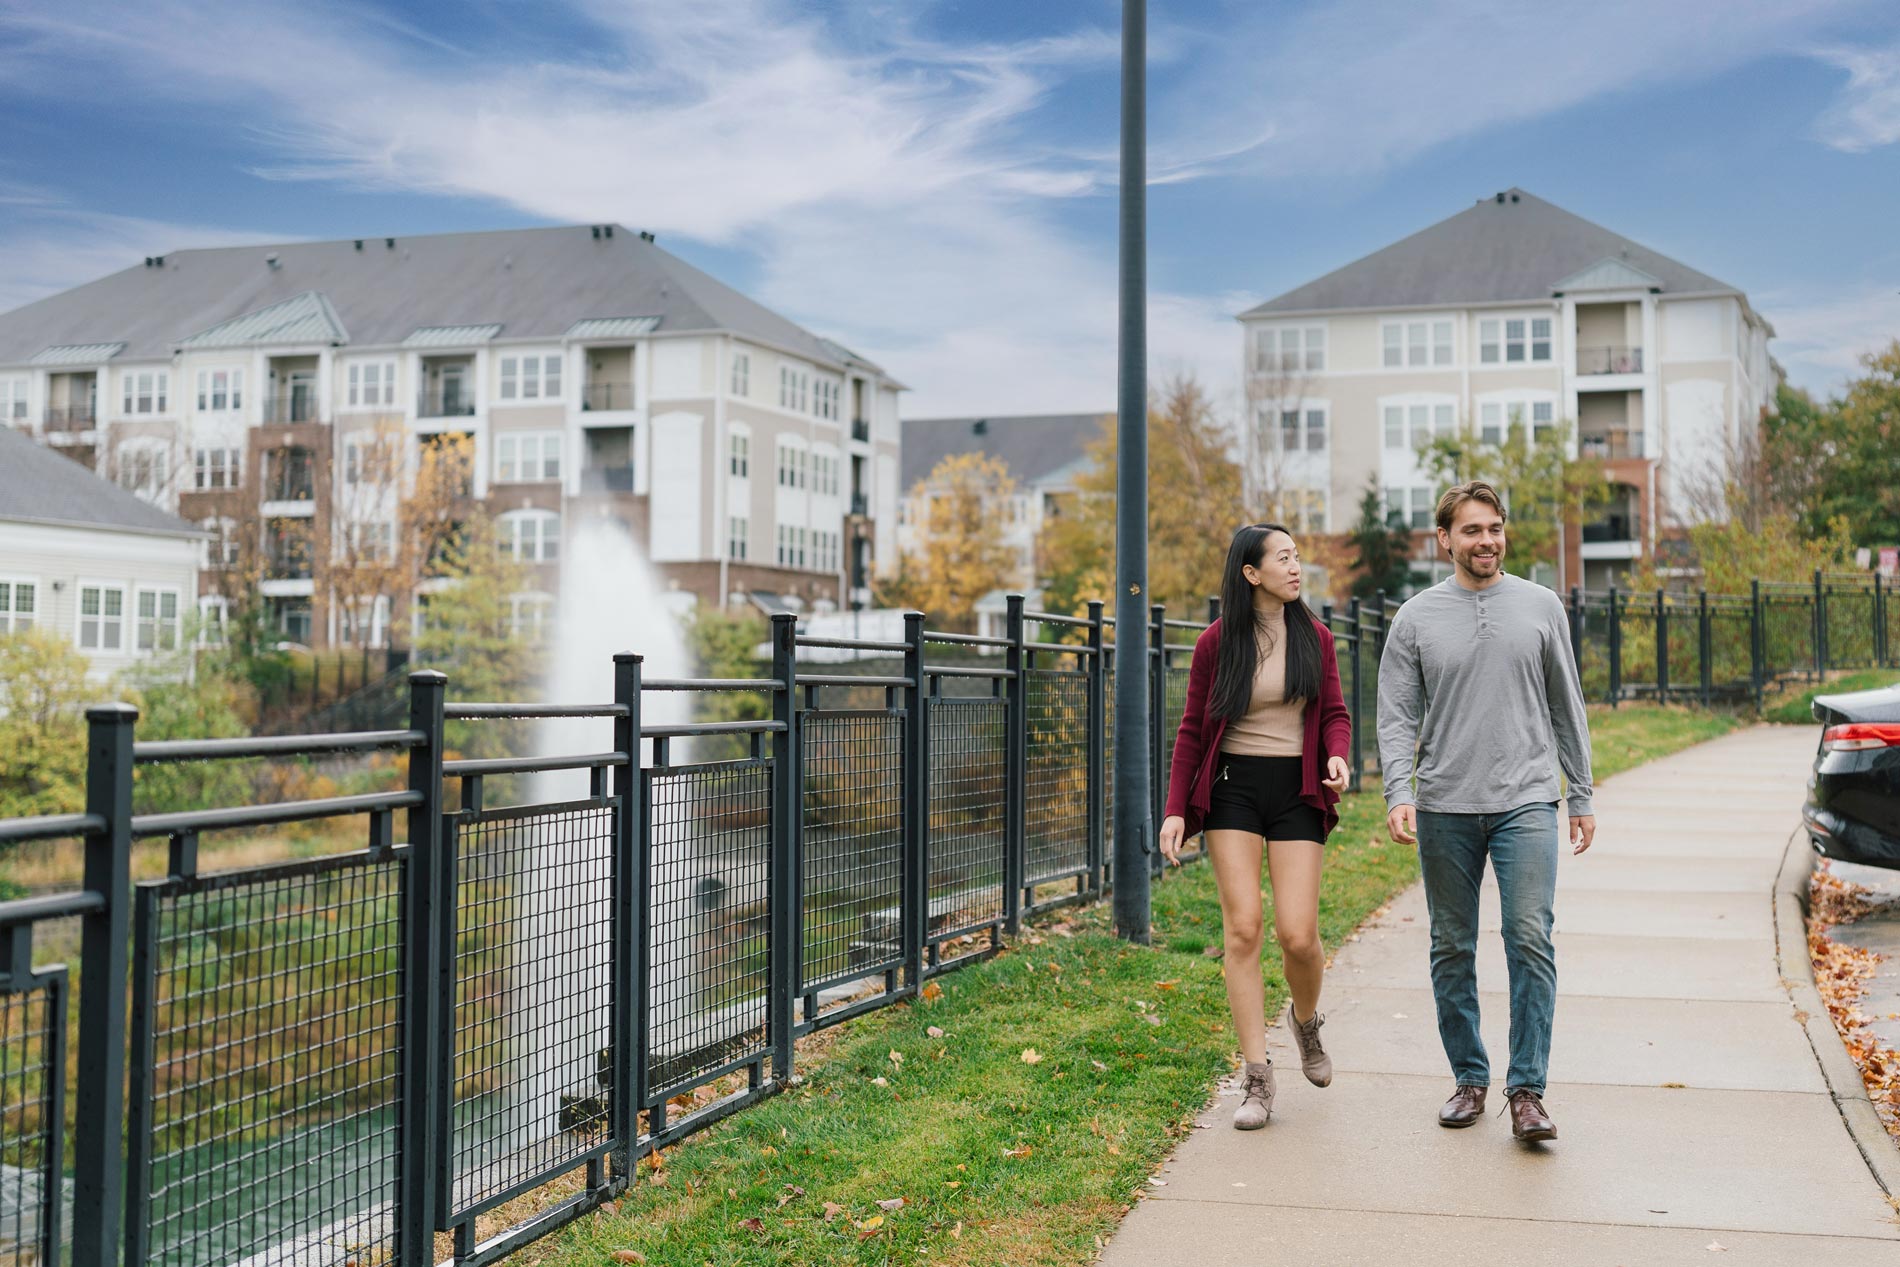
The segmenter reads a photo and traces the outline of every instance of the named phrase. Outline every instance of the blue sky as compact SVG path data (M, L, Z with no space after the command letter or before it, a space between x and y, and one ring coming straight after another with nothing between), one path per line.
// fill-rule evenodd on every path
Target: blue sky
M879 359L914 388L907 413L1068 411L1113 402L1118 5L1108 0L573 0L312 4L284 0L0 1L0 308L184 246L612 220L658 232L662 244L796 318ZM1773 350L1797 383L1825 392L1852 372L1857 354L1900 333L1900 7L1883 0L1602 0L1587 9L1543 0L1151 0L1151 347L1157 372L1192 370L1231 402L1239 361L1234 313L1515 184L1743 288L1779 331Z

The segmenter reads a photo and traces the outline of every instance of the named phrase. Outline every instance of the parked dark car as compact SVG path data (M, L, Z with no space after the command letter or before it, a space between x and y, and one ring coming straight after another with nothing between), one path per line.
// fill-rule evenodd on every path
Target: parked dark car
M1824 728L1809 785L1809 797L1802 816L1814 848L1826 857L1900 870L1900 686L1815 698L1812 712Z

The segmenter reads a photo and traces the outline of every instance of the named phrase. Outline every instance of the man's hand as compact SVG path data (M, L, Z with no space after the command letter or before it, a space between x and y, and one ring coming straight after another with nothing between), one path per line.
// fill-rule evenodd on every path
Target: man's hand
M1337 795L1343 795L1349 779L1349 771L1347 763L1343 757L1333 756L1328 759L1328 776L1322 780L1322 784Z
M1416 824L1416 805L1408 803L1397 806L1391 809L1388 815L1388 829L1392 840L1399 844L1417 845Z
M1184 842L1185 822L1182 816L1176 815L1165 818L1159 833L1159 848L1168 865L1180 866L1180 852Z
M1596 831L1596 821L1593 815L1571 815L1570 820L1570 831L1573 848L1573 855L1580 855L1590 848Z

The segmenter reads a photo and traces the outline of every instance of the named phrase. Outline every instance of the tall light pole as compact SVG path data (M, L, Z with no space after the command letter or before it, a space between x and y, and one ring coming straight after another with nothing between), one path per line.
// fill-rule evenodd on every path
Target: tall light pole
M1147 638L1148 506L1145 299L1145 0L1123 0L1120 189L1120 268L1115 719L1116 729L1113 832L1114 923L1121 938L1146 944L1150 934L1150 858L1155 838L1149 757L1150 706Z

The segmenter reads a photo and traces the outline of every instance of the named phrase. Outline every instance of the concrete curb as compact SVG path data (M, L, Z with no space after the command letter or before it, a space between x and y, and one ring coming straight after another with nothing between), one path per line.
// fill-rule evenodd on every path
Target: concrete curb
M1815 985L1806 937L1809 879L1814 866L1814 854L1804 831L1797 829L1791 836L1777 876L1774 895L1774 925L1778 970L1843 1123L1873 1177L1890 1199L1900 1198L1900 1149L1886 1131L1865 1088L1857 1066L1847 1052Z

